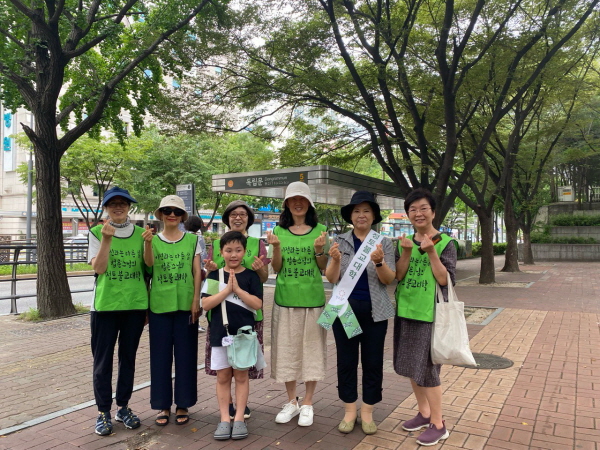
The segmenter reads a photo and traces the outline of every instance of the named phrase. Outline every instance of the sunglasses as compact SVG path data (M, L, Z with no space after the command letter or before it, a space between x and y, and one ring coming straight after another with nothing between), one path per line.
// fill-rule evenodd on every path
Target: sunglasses
M161 213L167 216L171 215L173 212L175 216L180 217L184 215L185 213L186 212L182 210L177 208L174 209L167 207L160 209Z

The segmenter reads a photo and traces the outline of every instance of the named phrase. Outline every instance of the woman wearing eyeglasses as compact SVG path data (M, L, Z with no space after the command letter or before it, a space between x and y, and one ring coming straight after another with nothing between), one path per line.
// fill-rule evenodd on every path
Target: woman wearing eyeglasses
M128 213L132 204L137 202L125 188L113 187L105 192L102 203L108 217L104 224L93 227L89 234L88 260L96 275L90 323L91 327L91 346L93 357L93 382L94 394L99 414L96 422L95 433L103 436L111 434L113 429L111 420L113 360L116 342L119 341L118 356L118 373L116 387L116 402L118 409L114 420L123 423L126 428L133 429L140 427L140 420L128 406L133 390L136 354L146 319L148 304L148 294L144 278L143 247L144 249L143 229L130 223Z
M417 232L411 236L403 236L399 241L397 250L396 277L399 281L396 292L397 308L394 326L394 369L398 374L409 378L418 404L418 414L413 418L404 422L402 428L407 431L416 431L427 428L417 439L417 444L429 446L450 437L442 417L442 391L440 377L441 365L432 363L430 352L437 282L440 286L447 302L447 278L448 272L454 284L457 258L455 243L449 236L439 233L433 225L436 203L431 193L425 189L419 188L412 191L405 199L404 207L410 221Z
M201 246L197 235L183 232L180 226L188 217L183 200L179 196L171 195L162 199L159 207L155 212L155 216L163 222L164 228L162 232L153 237L150 229L145 232L144 258L146 265L152 268L152 281L150 293L150 308L149 317L151 385L150 397L151 407L159 412L155 420L156 425L163 426L168 425L173 401L176 406L175 424L184 426L189 420L188 409L197 403L197 369L198 329L197 322L200 312L201 262L200 258ZM170 374L174 358L175 364L175 376L174 389Z
M257 273L261 283L267 282L268 277L268 265L271 261L267 257L267 250L264 242L255 237L247 236L247 231L254 222L254 212L246 202L239 200L235 200L226 207L222 217L223 223L232 231L239 231L247 237L246 254L242 262L242 266ZM219 251L220 245L220 239L213 240L212 249L209 254L209 259L205 264L205 269L210 272L225 267L225 262ZM211 368L211 355L210 336L207 334L205 352L205 370L208 375L217 376L217 371ZM255 328L261 348L264 354L263 335L263 317L262 310L257 310ZM263 379L263 370L252 367L249 371L249 379ZM236 413L232 398L230 398L230 418L234 420ZM250 418L251 412L247 405L244 414L244 419ZM232 371L229 379L218 380L218 382L231 383Z

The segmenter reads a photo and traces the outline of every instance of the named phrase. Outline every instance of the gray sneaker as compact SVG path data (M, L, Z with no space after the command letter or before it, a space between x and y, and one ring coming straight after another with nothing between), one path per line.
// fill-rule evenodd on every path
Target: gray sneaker
M424 418L420 412L414 418L406 421L402 424L402 428L407 431L417 431L423 428L429 427L430 422L430 418Z

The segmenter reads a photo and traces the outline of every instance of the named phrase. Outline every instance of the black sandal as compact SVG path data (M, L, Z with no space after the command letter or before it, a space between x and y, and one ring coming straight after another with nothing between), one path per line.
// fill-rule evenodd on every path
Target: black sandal
M168 425L170 417L171 412L169 410L169 414L161 414L159 413L155 419L155 424L158 426L164 426ZM158 422L164 420L166 422Z
M175 423L178 425L184 425L188 423L189 422L189 418L188 409L186 408L177 408L177 410L185 411L185 414L177 414L175 418ZM185 419L181 422L180 419Z

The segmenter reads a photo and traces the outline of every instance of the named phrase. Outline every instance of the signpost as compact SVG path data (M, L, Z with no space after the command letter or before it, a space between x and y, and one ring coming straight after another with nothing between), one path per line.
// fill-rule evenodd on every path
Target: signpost
M180 185L176 185L176 195L182 198L184 202L186 212L191 216L196 214L195 188L194 184L182 184Z

